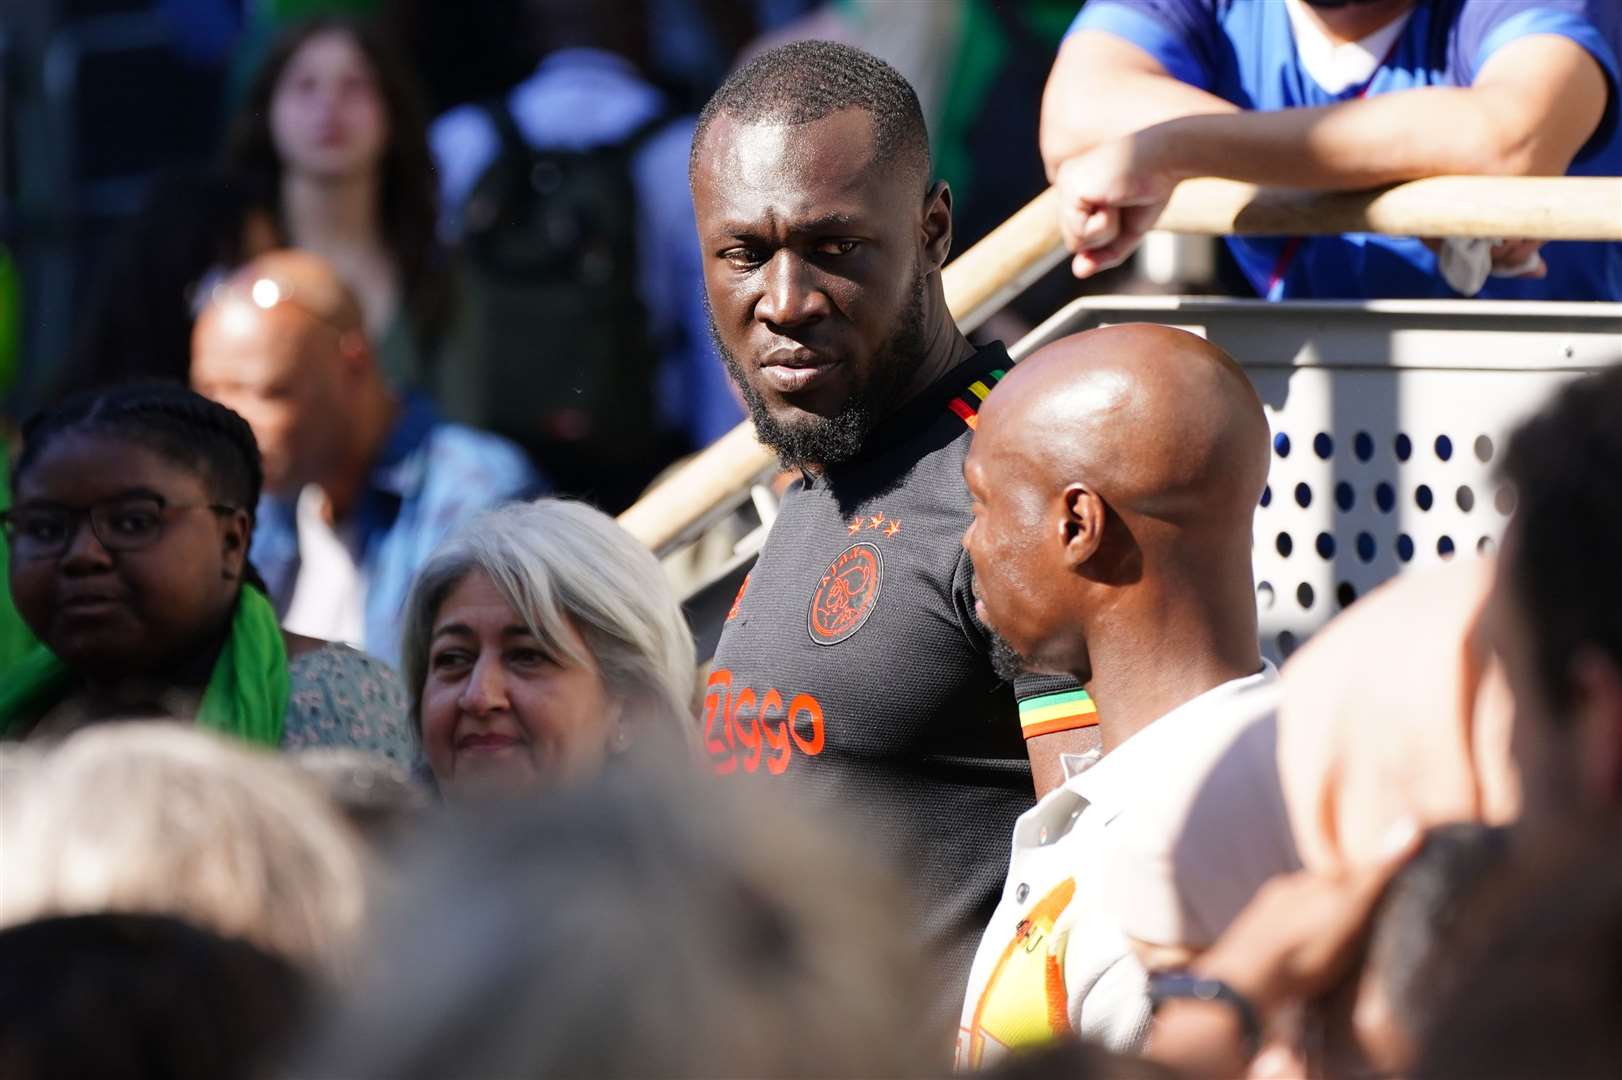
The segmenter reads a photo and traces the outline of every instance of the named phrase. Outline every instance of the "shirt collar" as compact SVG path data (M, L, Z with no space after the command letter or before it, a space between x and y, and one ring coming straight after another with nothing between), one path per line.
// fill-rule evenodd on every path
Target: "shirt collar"
M960 394L972 383L991 372L1010 368L1012 363L1002 342L991 342L981 347L971 356L948 371L923 391L907 401L900 409L881 420L869 434L856 457L827 468L823 475L838 479L840 474L852 469L857 470L898 446L909 443L945 417L951 418L946 403ZM804 486L815 486L819 479L807 472Z
M399 416L389 433L368 475L367 489L402 498L413 493L421 486L426 468L426 456L420 453L441 418L432 404L425 396L414 393L406 396Z
M1357 87L1367 85L1390 58L1418 5L1366 36L1353 42L1337 43L1326 34L1303 8L1304 0L1288 0L1285 4L1298 57L1307 74L1324 90L1334 96Z
M1276 681L1278 673L1272 662L1264 659L1262 669L1255 674L1227 681L1178 706L1144 727L1088 768L1066 780L1061 789L1083 798L1088 806L1100 808L1107 821L1120 813L1141 791L1145 782L1160 763L1175 752L1189 725L1202 723L1212 710L1250 690Z

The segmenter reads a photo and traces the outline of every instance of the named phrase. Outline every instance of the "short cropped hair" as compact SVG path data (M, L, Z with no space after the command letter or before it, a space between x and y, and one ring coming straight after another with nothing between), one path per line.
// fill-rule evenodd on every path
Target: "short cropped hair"
M113 912L171 915L230 937L240 937L301 965L313 973L342 978L367 911L367 862L359 840L315 786L275 755L201 730L171 723L126 722L94 725L27 767L22 790L6 800L0 835L0 927L48 916Z
M877 160L899 163L926 184L931 169L928 131L916 93L904 77L886 62L858 48L826 41L798 41L765 52L731 74L704 106L694 133L689 165L691 173L697 170L703 138L713 120L723 113L745 123L799 125L813 122L849 108L861 108L872 117Z
M1622 364L1566 385L1554 400L1513 434L1501 466L1503 476L1514 486L1517 502L1508 578L1517 603L1533 627L1540 682L1559 716L1572 705L1570 663L1582 648L1596 648L1622 669L1622 619L1616 615L1622 600L1622 473Z
M697 680L694 640L656 557L606 514L583 503L550 498L498 508L474 518L435 549L419 572L406 603L401 658L420 737L422 691L427 674L433 624L445 599L471 572L482 571L548 652L577 667L594 661L609 697L621 703L634 718L667 725L682 743L696 747L695 712ZM572 622L592 655L583 657L570 643L566 625Z

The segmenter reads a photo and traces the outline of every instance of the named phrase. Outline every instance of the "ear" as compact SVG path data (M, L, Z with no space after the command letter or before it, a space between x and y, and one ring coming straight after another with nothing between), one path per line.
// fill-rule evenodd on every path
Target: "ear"
M1573 661L1571 679L1576 698L1575 721L1580 779L1586 799L1596 806L1622 807L1622 672L1611 658L1590 647L1580 651Z
M1064 548L1066 565L1073 569L1081 566L1093 558L1101 546L1108 514L1108 508L1098 494L1082 484L1077 483L1067 486L1062 494L1062 515L1058 524Z
M219 514L222 525L221 541L222 545L222 576L225 580L236 581L242 578L252 535L252 517L249 509L238 509L229 514Z
M950 253L952 238L952 195L946 181L936 181L925 195L923 222L925 266L927 272L935 272L943 267Z

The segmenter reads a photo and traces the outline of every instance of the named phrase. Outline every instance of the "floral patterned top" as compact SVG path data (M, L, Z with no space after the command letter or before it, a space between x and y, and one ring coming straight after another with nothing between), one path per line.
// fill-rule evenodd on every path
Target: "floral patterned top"
M329 643L291 659L288 666L291 689L281 746L288 751L317 747L343 747L379 755L407 769L415 768L421 757L412 722L409 698L398 675L382 661L344 645Z

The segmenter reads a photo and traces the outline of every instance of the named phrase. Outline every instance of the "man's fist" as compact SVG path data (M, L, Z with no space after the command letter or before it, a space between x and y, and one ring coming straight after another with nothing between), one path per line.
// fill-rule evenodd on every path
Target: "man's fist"
M1054 181L1060 195L1060 227L1067 249L1073 253L1072 272L1081 279L1121 264L1136 248L1146 232L1154 226L1180 178L1155 161L1155 135L1152 129L1109 141L1061 163Z

